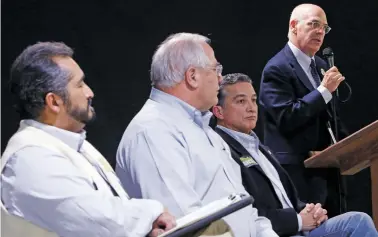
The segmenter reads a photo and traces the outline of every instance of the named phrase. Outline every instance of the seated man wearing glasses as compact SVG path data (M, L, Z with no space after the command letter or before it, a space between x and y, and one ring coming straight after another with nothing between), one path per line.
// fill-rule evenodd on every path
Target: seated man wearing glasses
M290 17L288 37L289 41L284 48L269 61L263 70L260 90L259 101L264 117L264 143L273 150L278 160L290 175L298 190L301 200L312 203L325 203L331 217L340 214L338 188L338 171L334 169L305 169L303 162L309 156L309 152L323 150L331 144L331 137L336 131L333 125L332 110L331 106L332 95L344 78L336 67L328 68L324 60L315 55L321 47L325 35L330 31L325 13L320 7L310 4L301 4L294 9ZM337 129L341 139L346 135L345 131ZM326 126L331 123L332 133Z
M161 202L178 218L188 214L205 205L234 193L240 193L248 195L242 184L240 169L238 165L231 157L229 148L219 135L215 133L209 125L209 121L212 115L208 110L218 102L217 95L221 79L222 67L217 60L208 38L197 34L179 33L170 36L159 46L153 56L151 66L151 80L153 85L149 98L127 127L118 148L117 155L116 172L131 197L137 197L152 198ZM277 237L268 218L258 216L257 211L253 206L249 205L223 218L235 236L239 237Z

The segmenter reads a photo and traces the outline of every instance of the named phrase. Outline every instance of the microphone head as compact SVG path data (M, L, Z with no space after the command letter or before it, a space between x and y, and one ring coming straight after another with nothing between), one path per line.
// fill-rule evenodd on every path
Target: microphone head
M334 55L333 50L329 47L325 48L323 50L323 56L326 57L330 57Z

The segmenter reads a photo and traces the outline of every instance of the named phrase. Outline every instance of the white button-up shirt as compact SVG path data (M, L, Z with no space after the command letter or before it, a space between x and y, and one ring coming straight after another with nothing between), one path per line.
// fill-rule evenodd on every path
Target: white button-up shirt
M232 159L228 145L208 125L211 113L202 113L186 103L173 96L153 88L150 97L144 106L131 122L124 133L118 149L117 156L116 172L130 196L156 199L163 203L176 217L180 217L204 205L233 193L242 193L248 195L242 184L240 166ZM278 235L272 230L270 221L264 217L259 217L255 208L251 205L225 217L224 220L228 223L235 235L239 237L256 236L273 237Z

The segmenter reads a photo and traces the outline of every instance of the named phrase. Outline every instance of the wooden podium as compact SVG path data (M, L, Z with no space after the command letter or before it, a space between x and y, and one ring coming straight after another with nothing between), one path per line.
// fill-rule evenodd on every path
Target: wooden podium
M305 160L304 164L306 168L335 167L339 168L342 175L353 175L370 166L371 176L372 206L374 223L378 230L378 120L363 128L335 144Z

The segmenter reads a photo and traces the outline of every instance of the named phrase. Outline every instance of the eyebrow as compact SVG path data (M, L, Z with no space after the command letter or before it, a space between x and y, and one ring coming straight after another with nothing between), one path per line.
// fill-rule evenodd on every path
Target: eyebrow
M222 64L218 62L217 62L213 65L210 66L215 67L216 67ZM212 63L211 62L211 64L212 64Z
M85 77L85 75L83 75L79 80L77 83L78 84L82 83L84 81Z
M235 100L239 98L243 98L248 96L245 94L238 94L232 98L234 99L232 100ZM252 98L257 98L257 96L258 95L254 94L253 93Z
M237 94L237 95L233 97L233 100L237 99L241 97L248 97L244 94Z
M311 20L310 22L315 22L323 24L327 26L328 26L328 23L322 23L321 21L317 20L313 19L315 20Z

